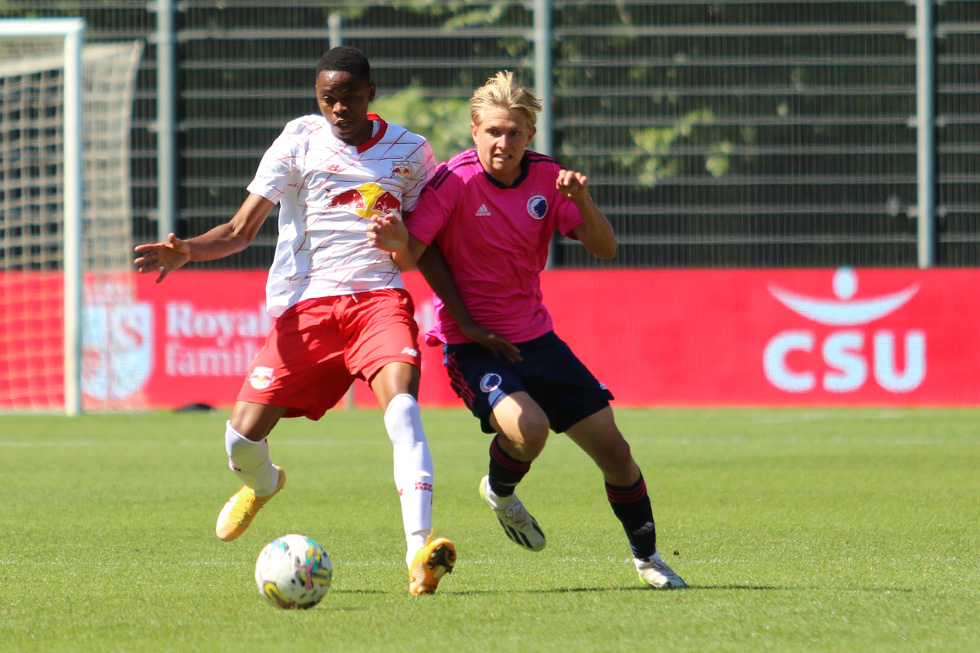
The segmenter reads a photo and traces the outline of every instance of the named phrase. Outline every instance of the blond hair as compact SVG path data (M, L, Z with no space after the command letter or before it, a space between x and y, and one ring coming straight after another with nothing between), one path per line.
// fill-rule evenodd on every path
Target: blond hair
M535 96L532 90L515 84L513 80L513 73L509 71L502 71L487 80L486 84L475 91L470 102L471 121L478 126L482 121L483 113L489 109L498 108L506 110L518 110L525 114L528 127L534 127L537 113L542 109L541 103Z

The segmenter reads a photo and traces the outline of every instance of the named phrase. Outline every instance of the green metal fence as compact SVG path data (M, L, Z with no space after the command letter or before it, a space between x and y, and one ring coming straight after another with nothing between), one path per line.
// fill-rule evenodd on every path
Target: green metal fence
M134 241L156 238L162 210L182 235L192 235L229 218L241 202L260 156L288 119L315 110L312 69L322 51L339 41L362 48L371 58L380 92L376 109L388 119L428 135L441 159L468 145L467 100L472 90L499 69L511 69L525 83L550 90L546 133L535 142L566 165L587 173L596 200L613 222L622 243L612 262L595 262L577 245L559 238L554 251L555 266L677 267L921 266L922 153L918 139L922 41L916 38L917 5L903 0L709 2L704 0L641 2L622 0L343 2L224 0L185 0L172 5L175 87L174 138L172 208L161 208L158 141L160 46L169 42L158 33L160 12L169 2L0 0L0 15L85 16L90 41L144 38L148 44L139 83L134 136ZM929 154L935 174L933 265L977 266L980 260L980 2L949 0L927 6L935 15L928 39L935 81L928 94L935 112L935 145ZM251 249L214 267L265 267L271 259L276 223L270 219Z

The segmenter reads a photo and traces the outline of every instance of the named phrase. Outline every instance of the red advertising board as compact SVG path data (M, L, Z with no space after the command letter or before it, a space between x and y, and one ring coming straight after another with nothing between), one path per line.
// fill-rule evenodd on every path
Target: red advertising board
M980 307L972 298L980 282L980 270L842 269L811 270L658 270L550 271L541 275L545 302L554 316L557 332L615 394L618 406L853 405L899 406L980 405L980 386L975 381L980 362L973 335L980 318ZM271 322L264 308L265 273L180 270L158 285L151 276L138 277L135 308L126 315L87 321L86 334L111 329L117 358L128 365L119 387L87 386L90 401L108 396L153 408L173 408L194 403L230 407ZM422 405L461 406L449 387L441 362L441 349L423 346ZM404 277L416 303L416 317L424 331L433 322L430 291L417 272ZM364 384L356 384L356 405L375 406L374 398Z

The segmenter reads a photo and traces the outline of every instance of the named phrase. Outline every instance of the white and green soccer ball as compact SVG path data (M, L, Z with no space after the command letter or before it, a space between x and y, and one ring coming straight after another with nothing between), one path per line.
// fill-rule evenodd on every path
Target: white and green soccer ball
M296 534L288 534L272 541L263 548L258 557L255 568L255 580L261 594L272 604L283 609L310 609L323 599L330 587L332 578L332 565L329 557L320 544L307 536Z

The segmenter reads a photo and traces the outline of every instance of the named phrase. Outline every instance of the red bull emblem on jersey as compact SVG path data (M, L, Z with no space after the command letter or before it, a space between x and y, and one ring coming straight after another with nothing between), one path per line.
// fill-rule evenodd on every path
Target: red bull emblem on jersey
M360 191L356 188L346 190L331 198L327 206L328 208L332 208L340 206L346 206L355 209L366 209L364 197Z
M390 192L386 191L379 196L375 201L372 207L374 212L381 215L392 214L400 214L401 203L397 197Z
M410 173L410 168L409 166L410 162L406 161L397 161L392 163L392 172L391 177L402 180L406 179Z
M344 206L351 209L363 218L368 219L373 217L391 214L400 215L401 203L400 199L394 194L375 183L368 183L357 187L345 190L330 199L326 208L331 208Z

